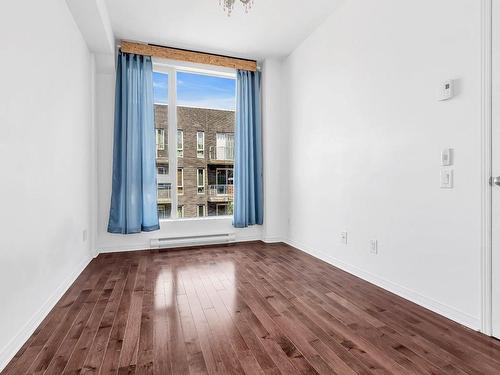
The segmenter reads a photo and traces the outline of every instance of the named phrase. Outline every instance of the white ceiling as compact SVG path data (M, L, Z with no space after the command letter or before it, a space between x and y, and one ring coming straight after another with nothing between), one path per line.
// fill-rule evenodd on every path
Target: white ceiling
M169 46L260 59L267 57L280 57L288 55L303 40L344 0L254 0L255 6L247 15L240 4L236 4L234 12L229 19L219 5L219 0L106 0L108 11L116 38L152 43Z

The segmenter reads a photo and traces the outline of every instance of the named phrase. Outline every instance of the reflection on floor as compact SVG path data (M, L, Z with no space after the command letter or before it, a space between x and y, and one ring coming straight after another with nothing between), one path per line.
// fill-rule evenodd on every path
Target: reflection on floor
M102 254L89 265L3 372L7 374L74 374L78 373L169 374L207 373L286 374L304 373L341 374L500 374L500 343L461 326L285 245L266 245L262 243L249 243L227 247L161 252L142 252Z

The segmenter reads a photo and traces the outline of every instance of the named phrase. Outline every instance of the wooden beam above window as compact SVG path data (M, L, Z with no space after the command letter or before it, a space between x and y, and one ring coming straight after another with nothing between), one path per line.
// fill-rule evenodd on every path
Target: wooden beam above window
M132 42L122 41L120 47L122 52L149 56L174 60L185 61L193 63L213 65L236 69L251 71L257 71L257 62L253 60L242 59L193 51L147 44L144 44Z

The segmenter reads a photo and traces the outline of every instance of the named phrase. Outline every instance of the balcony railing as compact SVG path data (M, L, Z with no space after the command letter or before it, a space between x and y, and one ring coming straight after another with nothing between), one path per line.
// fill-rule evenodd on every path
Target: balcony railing
M209 149L209 154L210 160L217 161L234 161L234 147L229 147L223 146L217 147L211 146Z
M209 185L208 188L208 197L210 201L215 202L226 202L231 201L233 200L234 190L234 185Z

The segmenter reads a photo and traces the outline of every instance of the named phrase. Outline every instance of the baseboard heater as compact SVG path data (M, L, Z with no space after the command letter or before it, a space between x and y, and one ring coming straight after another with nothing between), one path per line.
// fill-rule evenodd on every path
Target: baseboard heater
M224 233L222 234L214 234L193 236L175 237L160 238L156 239L151 239L150 244L151 249L163 249L180 247L199 246L206 245L225 244L230 243L235 241L235 233Z

